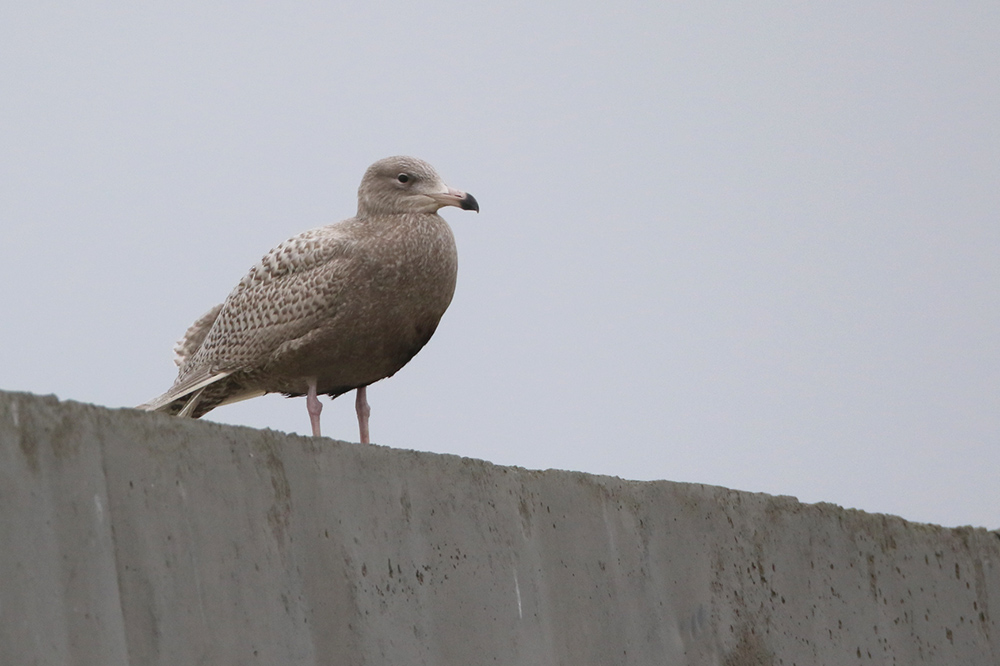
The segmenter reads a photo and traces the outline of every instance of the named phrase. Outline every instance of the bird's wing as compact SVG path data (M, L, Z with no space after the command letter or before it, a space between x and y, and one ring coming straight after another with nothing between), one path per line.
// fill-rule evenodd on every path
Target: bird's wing
M230 373L259 370L279 346L304 336L325 319L335 316L339 294L349 278L353 261L358 256L349 221L307 231L275 247L257 263L231 292L214 317L209 313L191 327L179 346L186 355L175 386L194 391L200 382L224 372ZM198 344L197 350L191 354L186 347L195 340ZM210 319L206 331L200 325Z
M304 336L323 318L334 315L330 307L345 282L354 249L348 222L309 230L282 243L265 255L245 276L222 304L215 307L192 324L175 348L180 369L177 380L167 392L137 407L148 411L167 410L178 401L191 396L184 408L193 412L201 390L238 372L259 370L280 345ZM225 396L222 403L233 402L261 392Z

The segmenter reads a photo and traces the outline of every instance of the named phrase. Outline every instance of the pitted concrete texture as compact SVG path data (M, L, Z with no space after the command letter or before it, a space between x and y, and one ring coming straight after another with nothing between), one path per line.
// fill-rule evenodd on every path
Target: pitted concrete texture
M538 665L693 664L701 665L1000 664L1000 539L996 533L974 528L947 529L780 497L668 482L638 482L560 471L536 472L450 456L387 449L105 408L0 392L0 664L243 665L247 664Z

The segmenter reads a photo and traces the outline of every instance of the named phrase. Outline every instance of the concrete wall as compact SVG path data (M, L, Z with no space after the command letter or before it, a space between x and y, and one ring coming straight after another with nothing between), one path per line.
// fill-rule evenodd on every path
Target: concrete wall
M482 461L342 443L71 403L22 394L0 393L0 664L214 664L566 664L716 664L731 666L758 664L1000 664L1000 535L980 529L947 529L822 505L701 485L630 481L575 473L500 467Z

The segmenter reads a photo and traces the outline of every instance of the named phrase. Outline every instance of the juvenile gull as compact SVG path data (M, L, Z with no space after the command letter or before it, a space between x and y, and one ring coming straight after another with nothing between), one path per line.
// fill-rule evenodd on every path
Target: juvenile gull
M399 156L376 161L365 173L358 191L358 211L354 218L301 233L274 248L251 269L224 301L193 323L175 348L179 374L170 390L137 408L196 418L219 406L273 392L305 397L313 434L319 437L321 404L318 395L337 396L357 388L356 407L362 444L369 442L367 386L397 372L428 342L453 296L457 277L457 253L451 228L436 212L446 205L479 212L474 196L448 187L429 164L413 157Z

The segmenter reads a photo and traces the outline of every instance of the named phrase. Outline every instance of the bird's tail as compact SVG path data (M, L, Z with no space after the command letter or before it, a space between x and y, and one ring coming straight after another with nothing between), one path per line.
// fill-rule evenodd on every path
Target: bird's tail
M205 389L232 375L232 371L225 371L212 374L198 373L177 383L167 392L140 405L135 408L146 411L157 411L184 417L198 417L225 401L225 395L224 391L216 400L208 401L199 409Z

